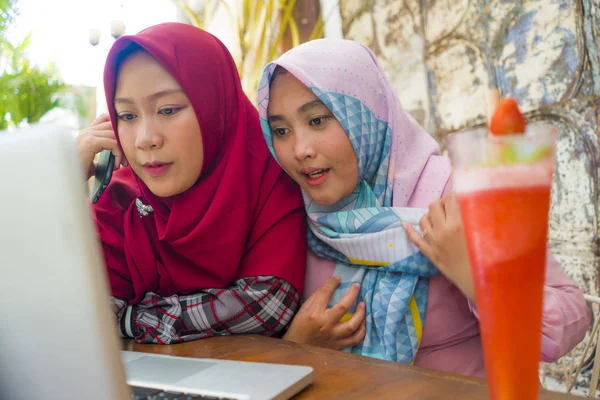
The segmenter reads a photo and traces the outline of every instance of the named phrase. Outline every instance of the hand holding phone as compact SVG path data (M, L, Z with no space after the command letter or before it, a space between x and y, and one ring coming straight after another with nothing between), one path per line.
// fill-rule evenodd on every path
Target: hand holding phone
M100 198L100 197L110 182L114 168L115 158L110 150L105 150L100 153L97 165L96 166L94 180L90 197L90 203L95 204Z
M81 131L76 140L82 167L86 181L94 174L94 181L90 199L92 203L96 203L108 185L112 176L113 171L117 169L121 166L127 166L128 164L118 143L108 114L101 114L91 126ZM100 153L97 165L93 163L97 153Z

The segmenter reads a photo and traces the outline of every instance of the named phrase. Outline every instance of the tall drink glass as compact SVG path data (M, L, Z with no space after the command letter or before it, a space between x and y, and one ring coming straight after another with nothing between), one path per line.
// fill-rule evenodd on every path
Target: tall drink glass
M546 257L549 208L557 129L547 124L529 126L525 135L492 136L484 129L458 133L448 139L447 144L453 168L454 187L459 203L466 236L475 287L476 305L478 311L490 399L495 400L537 400L539 385L538 371L541 349L542 304Z

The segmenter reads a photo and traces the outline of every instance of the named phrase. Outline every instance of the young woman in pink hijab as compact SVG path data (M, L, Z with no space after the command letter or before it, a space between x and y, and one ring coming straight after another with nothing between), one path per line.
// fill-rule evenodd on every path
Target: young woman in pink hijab
M302 188L307 215L309 258L304 294L305 301L284 337L289 340L341 349L368 356L468 375L485 376L484 365L469 262L456 200L451 194L451 169L448 159L440 155L437 142L404 111L374 54L364 46L353 41L324 39L310 42L293 49L265 67L259 90L259 112L265 138L273 155L285 170ZM549 254L547 264L543 322L542 361L553 361L567 352L584 337L590 318L582 293Z

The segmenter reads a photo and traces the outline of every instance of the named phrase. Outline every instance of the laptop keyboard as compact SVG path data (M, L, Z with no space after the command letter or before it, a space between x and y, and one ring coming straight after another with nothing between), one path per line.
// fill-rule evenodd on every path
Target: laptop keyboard
M135 400L237 400L231 398L210 396L186 393L182 393L142 387L138 387L130 386L132 390L132 399Z

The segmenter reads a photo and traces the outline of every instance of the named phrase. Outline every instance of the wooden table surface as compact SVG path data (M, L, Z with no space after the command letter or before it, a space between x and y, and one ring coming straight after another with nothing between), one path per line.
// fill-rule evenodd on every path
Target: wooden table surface
M418 368L317 347L301 345L282 340L249 335L241 335L206 339L174 345L141 345L129 340L123 342L123 350L166 354L176 356L261 362L311 366L314 370L313 384L300 393L295 399L355 399L382 398L427 400L440 399L480 400L488 398L486 385L484 380ZM544 391L539 396L540 400L580 399L582 398L558 393Z

